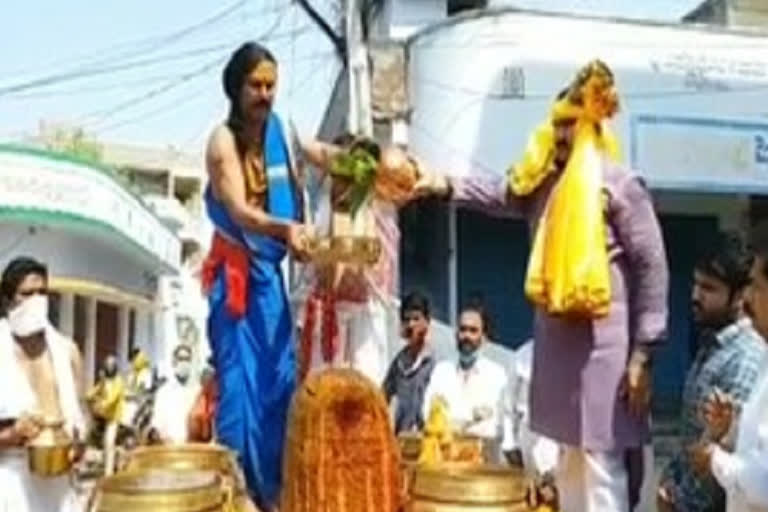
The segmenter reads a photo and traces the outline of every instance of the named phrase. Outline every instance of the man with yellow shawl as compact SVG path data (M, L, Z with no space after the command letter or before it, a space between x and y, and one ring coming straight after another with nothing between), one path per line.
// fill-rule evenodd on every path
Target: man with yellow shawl
M616 163L619 157L616 141L606 122L619 109L612 71L601 61L593 61L583 68L569 86L558 96L548 119L535 130L522 161L511 168L507 178L476 174L454 180L434 174L422 180L417 189L421 193L441 194L463 204L493 211L514 210L528 218L534 236L525 285L525 294L535 306L533 374L531 392L531 429L560 443L563 449L556 475L563 512L630 511L637 505L642 475L642 447L649 442L650 365L653 348L666 338L668 272L662 238L650 196L639 177Z

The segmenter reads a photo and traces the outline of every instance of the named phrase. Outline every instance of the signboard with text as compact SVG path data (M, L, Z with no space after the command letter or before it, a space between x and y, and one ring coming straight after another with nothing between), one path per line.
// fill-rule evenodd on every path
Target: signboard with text
M746 121L649 115L637 115L632 117L630 125L630 155L632 166L642 172L652 186L659 188L673 188L691 190L752 193L768 193L768 122Z
M136 244L171 268L178 268L180 260L180 242L141 202L100 170L54 157L48 158L37 154L2 150L0 154L0 206L8 208L28 209L72 216L110 227Z

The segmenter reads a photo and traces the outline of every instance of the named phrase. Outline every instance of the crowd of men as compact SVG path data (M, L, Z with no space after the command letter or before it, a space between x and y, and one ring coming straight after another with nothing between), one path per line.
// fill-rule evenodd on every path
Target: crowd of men
M691 306L699 334L695 357L686 379L680 412L681 442L670 463L662 470L657 496L658 511L751 511L768 509L768 347L768 228L757 229L751 249L737 233L722 233L700 255L692 272ZM46 417L64 418L72 435L79 440L86 434L87 412L79 406L85 401L103 430L105 446L114 445L118 427L144 425L145 442L183 443L197 436L199 440L212 440L213 401L201 402L210 392L211 370L205 372L202 386L193 376L191 348L179 345L173 353L174 375L158 385L150 371L147 358L138 350L132 354L130 372L123 378L112 355L103 362L96 385L86 393L82 389L82 366L76 344L60 335L47 319L47 271L44 265L26 257L12 261L3 273L1 287L5 316L0 323L0 343L7 354L1 358L3 385L0 472L9 482L2 491L4 502L26 503L26 510L74 499L68 482L39 478L29 472L21 448L38 433ZM394 358L383 382L383 392L392 405L394 428L398 434L421 431L433 397L440 396L447 402L453 426L463 432L489 440L499 449L507 463L525 468L545 486L560 483L565 445L537 432L530 423L528 396L538 391L530 386L534 341L528 340L516 350L513 366L505 368L482 353L489 336L490 320L481 303L470 303L462 309L457 322L455 358L437 362L430 345L430 302L418 292L405 296L401 306L401 332L405 345ZM205 427L194 427L194 419L206 418ZM106 458L107 468L114 468L114 454ZM141 392L152 401L140 400Z
M703 248L692 271L691 307L698 334L695 356L686 377L679 418L680 440L670 462L662 470L655 499L658 512L687 511L707 512L768 510L768 373L768 235L768 224L756 230L752 249L738 233L720 232L712 245ZM512 367L506 368L484 356L481 349L488 336L489 320L481 304L471 304L462 309L457 325L455 358L436 362L429 345L430 308L426 297L414 292L401 302L402 336L407 344L393 360L382 387L394 410L394 425L398 433L422 430L431 400L439 394L448 404L453 425L463 432L495 441L510 464L525 468L544 485L556 485L564 453L563 445L534 431L529 422L528 396L537 392L530 384L533 340L527 341L517 349ZM639 499L636 510L645 510L654 499ZM589 510L610 510L595 502ZM653 473L643 476L654 480Z
M222 83L231 108L228 117L211 133L205 157L209 183L203 200L216 232L202 273L209 300L208 332L216 378L196 393L181 388L189 376L190 352L181 348L175 352L176 375L153 395L154 406L130 389L146 390L148 361L137 353L126 386L113 359L105 362L98 386L88 394L95 415L103 420L106 445L114 444L126 413L155 442L214 439L237 453L250 498L264 512L278 511L282 483L281 464L291 397L304 375L297 367L296 319L290 303L282 263L288 254L311 265L312 229L304 220L304 182L295 158L303 158L322 177L332 173L338 163L355 152L390 174L416 167L420 182L406 188L408 202L431 196L496 215L516 214L530 222L532 240L524 291L534 308L533 341L522 346L511 369L484 355L490 321L479 303L464 306L457 321L455 358L437 362L429 352L429 303L416 293L404 298L400 320L407 345L395 358L383 380L383 391L394 404L394 426L398 433L420 429L434 396L445 399L454 429L498 443L509 463L522 464L537 479L542 496L564 512L624 512L643 508L642 490L653 476L648 464L653 360L667 337L669 276L664 244L650 194L639 175L621 165L617 139L607 122L620 108L613 72L599 59L585 65L556 97L548 115L534 131L522 158L503 174L467 168L453 176L435 172L400 149L379 151L376 145L338 146L311 140L292 143L273 108L278 76L277 60L266 48L252 41L237 48L223 71ZM663 474L655 501L662 511L768 511L768 293L768 227L761 226L747 248L738 236L724 234L700 259L693 272L692 306L702 336L686 385L682 409L683 445ZM0 482L0 511L78 511L69 479L41 479L30 472L22 449L51 418L62 418L73 439L81 439L86 430L82 367L76 346L48 323L47 268L38 262L22 257L7 265L0 287L4 316L0 326ZM346 311L331 293L311 294L300 349L310 355L316 322L323 361L334 365L340 317L357 326L348 337L355 348L352 365L377 381L384 345L382 300L396 283L398 234L395 201L380 194L373 200L377 235L384 244L375 279L357 276L354 308Z

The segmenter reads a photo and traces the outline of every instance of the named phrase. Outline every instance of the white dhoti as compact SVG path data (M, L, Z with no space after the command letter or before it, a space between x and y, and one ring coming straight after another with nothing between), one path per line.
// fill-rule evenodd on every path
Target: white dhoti
M566 447L562 451L555 474L562 512L620 512L629 511L629 498L628 475L623 451L607 452L592 452L572 447ZM650 512L655 509L655 499L653 449L649 444L643 450L644 475L639 497L640 501L635 508L634 512Z
M69 475L55 478L41 478L29 472L26 451L19 449L3 450L0 456L0 512L79 512L84 508L71 484Z
M0 449L0 512L75 512L83 510L68 475L55 478L42 478L30 473L26 450L22 448ZM39 411L37 400L27 377L19 366L15 351L15 343L5 320L0 322L0 419L14 420L26 414ZM71 436L76 431L82 433L86 430L81 409L69 354L69 342L50 326L46 331L46 341L51 358L56 381L60 407L64 417L65 427Z
M592 452L573 447L565 447L555 474L562 512L629 512L628 476L623 451L607 452Z
M314 328L310 367L310 373L333 367L343 367L355 369L366 376L378 385L382 382L388 364L390 311L380 300L372 299L364 303L336 302L336 318L338 325L339 345L332 361L325 361L322 351L322 323L318 321Z
M554 471L557 466L560 459L560 447L555 441L531 431L527 423L524 423L519 426L520 446L524 468L532 475L540 475Z

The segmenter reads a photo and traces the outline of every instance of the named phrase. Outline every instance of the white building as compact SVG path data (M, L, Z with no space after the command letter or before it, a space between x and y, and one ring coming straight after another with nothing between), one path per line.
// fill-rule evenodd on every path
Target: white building
M565 87L579 67L594 58L601 58L615 70L623 107L613 125L621 139L626 162L642 172L653 190L666 240L672 277L670 293L670 342L658 361L656 375L663 405L675 405L693 346L689 301L691 272L698 250L718 228L741 228L752 218L768 214L764 196L768 191L768 40L759 32L676 24L702 2L695 0L651 0L657 7L667 1L671 9L662 12L670 22L615 19L615 3L608 0L477 0L474 5L488 4L491 8L449 15L458 4L470 4L475 0L388 0L378 15L371 36L375 133L380 139L403 143L433 169L454 174L481 172L502 173L521 155L531 130L544 119L556 93ZM432 298L440 353L449 353L454 343L449 329L462 302L477 292L485 297L497 322L495 340L511 348L531 336L531 310L521 291L528 254L528 229L522 219L498 218L429 201L401 210L401 292L421 289ZM342 129L347 85L340 79L321 134L332 135ZM579 4L602 18L519 10L527 5L567 10ZM638 19L647 5L626 9ZM745 7L746 2L729 1L727 5Z
M470 13L433 24L410 37L407 43L409 111L406 136L411 150L434 168L457 174L484 172L501 174L521 155L532 128L544 119L556 93L566 86L579 66L596 57L606 61L615 72L623 107L613 125L621 139L626 163L641 171L653 191L665 235L672 278L670 293L671 341L657 363L656 383L672 402L678 396L692 348L689 309L690 277L698 250L718 228L740 228L759 208L768 189L768 39L752 32L535 13L511 9L497 9ZM498 340L512 346L531 334L531 313L521 291L528 251L527 228L521 219L493 219L479 213L438 205L425 205L404 227L403 281L427 288L451 310L466 296L480 291L488 300L499 325ZM418 261L429 250L433 257Z
M156 320L159 277L165 275L175 275L179 273L181 248L179 240L142 201L118 182L110 168L86 163L49 151L0 144L0 266L17 256L27 255L47 263L50 274L50 287L53 293L51 308L52 321L58 328L77 342L83 352L88 382L93 380L98 363L108 354L117 354L124 362L131 347L143 347L152 357L162 349L158 344L158 326Z
M181 244L181 265L178 275L165 275L159 279L156 305L157 342L159 349L154 354L153 361L164 375L171 371L172 353L179 342L193 346L199 364L203 363L210 352L206 334L207 302L201 290L200 274L202 262L209 248L213 230L205 212L203 194L206 183L206 176L202 164L202 157L181 152L171 148L158 148L109 143L102 145L104 161L117 168L126 177L131 186L158 217L179 239Z

